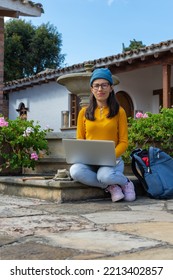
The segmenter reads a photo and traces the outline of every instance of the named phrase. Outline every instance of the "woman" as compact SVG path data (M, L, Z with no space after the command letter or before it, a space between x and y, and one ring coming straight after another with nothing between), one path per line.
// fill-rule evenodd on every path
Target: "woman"
M77 139L98 140L113 140L116 146L115 149L116 156L119 160L118 164L112 167L108 166L96 166L77 163L72 165L70 169L70 174L73 179L87 185L101 188L110 193L113 202L124 199L126 201L133 201L136 197L133 183L126 178L123 173L124 171L124 163L121 157L126 150L128 145L128 137L127 118L124 109L120 107L116 99L113 87L113 79L110 70L106 68L100 68L95 70L94 70L90 78L91 94L89 106L81 109L78 116L77 129Z

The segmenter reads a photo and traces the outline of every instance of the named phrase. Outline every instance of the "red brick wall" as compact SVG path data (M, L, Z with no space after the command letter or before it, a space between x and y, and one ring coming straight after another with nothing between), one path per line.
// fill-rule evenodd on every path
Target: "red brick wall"
M0 112L2 115L3 111L3 86L4 70L4 18L0 18Z

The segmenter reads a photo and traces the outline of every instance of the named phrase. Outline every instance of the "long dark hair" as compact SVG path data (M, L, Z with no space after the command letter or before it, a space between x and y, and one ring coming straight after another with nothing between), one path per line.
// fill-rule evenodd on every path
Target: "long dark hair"
M114 90L112 90L109 95L108 99L107 100L107 104L109 108L109 114L108 112L107 118L111 118L118 114L119 110L119 104L116 98ZM90 102L86 110L85 115L86 119L93 121L95 120L94 113L97 106L97 104L95 96L92 93L90 97Z

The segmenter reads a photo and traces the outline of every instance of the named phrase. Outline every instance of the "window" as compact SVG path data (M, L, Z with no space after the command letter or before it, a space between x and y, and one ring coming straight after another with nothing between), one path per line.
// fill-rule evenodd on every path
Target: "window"
M80 100L78 96L74 94L70 94L70 127L76 127L77 123L77 118L80 108Z
M153 95L159 95L159 107L162 108L163 106L163 90L161 89L157 89L159 90L153 90ZM170 91L171 89L170 96L170 108L173 108L173 87L171 87Z

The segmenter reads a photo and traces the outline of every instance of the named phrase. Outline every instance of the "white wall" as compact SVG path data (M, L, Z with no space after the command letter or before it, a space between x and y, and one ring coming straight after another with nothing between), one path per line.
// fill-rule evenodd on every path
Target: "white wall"
M18 116L18 112L16 110L21 102L24 102L26 106L28 106L29 110L27 115L29 120L34 119L32 120L38 121L42 128L45 128L47 125L55 131L60 131L61 123L61 111L65 110L69 110L69 92L63 86L59 85L55 82L50 82L50 83L38 85L18 92L14 92L9 94L9 118L14 120Z
M159 111L159 96L154 96L153 94L153 90L160 89L163 87L162 84L162 66L154 66L123 73L121 73L116 76L118 76L120 80L120 84L119 85L115 87L115 92L121 91L121 90L126 92L127 93L128 93L132 100L134 105L134 111L137 110L142 110L143 112L147 112L158 113ZM173 74L171 77L171 84L173 84Z

